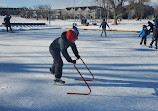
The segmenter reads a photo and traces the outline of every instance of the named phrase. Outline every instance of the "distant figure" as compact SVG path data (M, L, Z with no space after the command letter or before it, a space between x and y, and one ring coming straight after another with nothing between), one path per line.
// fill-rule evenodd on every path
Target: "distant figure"
M106 21L104 20L106 19L103 19L101 24L100 27L102 27L102 31L101 36L102 38L103 31L105 33L105 37L107 37L106 32L106 25L110 28Z
M5 25L8 33L8 27L10 27L11 32L12 30L10 22L11 16L7 15L4 19Z
M73 26L73 29L76 34L79 35L79 32L76 26Z
M147 35L151 34L150 33L150 30L148 30L146 25L143 25L143 31L142 29L139 35L139 38L141 34L142 36L140 44L141 46L144 40L144 44L146 47Z
M152 33L153 32L154 24L149 21L148 22L148 26L151 28L149 29Z
M149 48L152 48L153 43L155 42L155 49L157 49L158 48L157 44L158 46L158 18L157 17L153 17L152 21L153 20L155 24L153 31L152 40L150 44Z

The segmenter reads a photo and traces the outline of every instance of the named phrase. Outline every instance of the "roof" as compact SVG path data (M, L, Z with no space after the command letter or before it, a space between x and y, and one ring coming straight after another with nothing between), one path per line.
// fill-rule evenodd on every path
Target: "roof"
M4 8L0 7L0 10L28 10L28 8Z
M78 10L80 8L83 10L85 10L87 8L91 9L89 10L99 9L97 8L101 8L103 7L93 6L83 6L85 7L75 7L75 10ZM74 9L74 7L68 7L65 9L69 10Z

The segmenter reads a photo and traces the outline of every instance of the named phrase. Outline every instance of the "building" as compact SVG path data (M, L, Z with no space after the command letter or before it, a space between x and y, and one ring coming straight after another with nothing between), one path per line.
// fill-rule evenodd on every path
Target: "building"
M0 6L0 15L4 15L3 16L8 14L11 15L18 15L22 12L28 10L27 8L1 8Z
M82 18L87 19L96 19L101 17L102 16L101 13L103 12L101 12L103 8L102 7L94 6L87 6L85 7L75 7L75 14L74 11L74 7L70 7L66 8L63 10L62 9L61 15L63 19L74 19L75 16L75 19L84 19Z

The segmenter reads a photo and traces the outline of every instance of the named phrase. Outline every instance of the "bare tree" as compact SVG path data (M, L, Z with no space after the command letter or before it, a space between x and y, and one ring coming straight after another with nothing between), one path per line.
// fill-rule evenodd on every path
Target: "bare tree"
M158 15L158 8L157 6L154 10L154 15Z
M146 5L147 7L150 2L150 0L129 0L129 6L133 7L134 9L135 14L137 19L143 19L143 15L144 15L146 8L145 10L146 6L145 8Z
M48 5L38 5L40 6L35 6L34 9L37 10L38 10L37 13L38 18L45 18L50 19L49 16L50 18L50 13L51 7Z
M103 7L107 6L109 10L109 4L111 7L113 12L114 24L115 25L117 25L117 19L122 16L123 10L122 12L123 4L125 0L95 0L95 2L99 3L97 4L102 4Z
M110 3L113 9L114 23L114 25L117 25L117 21L118 17L122 16L122 14L123 2L126 0L109 0Z

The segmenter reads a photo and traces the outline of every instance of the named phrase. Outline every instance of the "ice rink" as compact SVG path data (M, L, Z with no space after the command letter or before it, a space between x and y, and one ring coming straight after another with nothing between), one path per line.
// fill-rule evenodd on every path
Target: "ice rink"
M86 96L80 95L68 95L67 92L76 92L87 93L88 89L83 81L75 81L74 78L80 78L80 76L71 63L69 63L63 58L64 63L62 79L67 83L64 85L54 85L53 82L54 77L49 73L49 69L53 61L53 60L49 52L49 45L54 39L60 36L63 31L68 31L65 29L61 29L51 27L53 28L44 28L28 30L18 30L13 33L8 33L4 31L0 31L0 110L3 111L157 111L158 109L158 50L153 48L149 50L148 46L151 41L151 35L148 36L147 42L147 46L139 46L140 40L137 33L107 32L107 37L100 37L100 31L88 31L80 30L79 38L76 44L80 55L87 65L95 77L94 81L88 83L92 91L90 95ZM85 78L92 78L88 72L80 60L78 60L76 65ZM75 60L75 57L70 47L68 51L71 57Z

